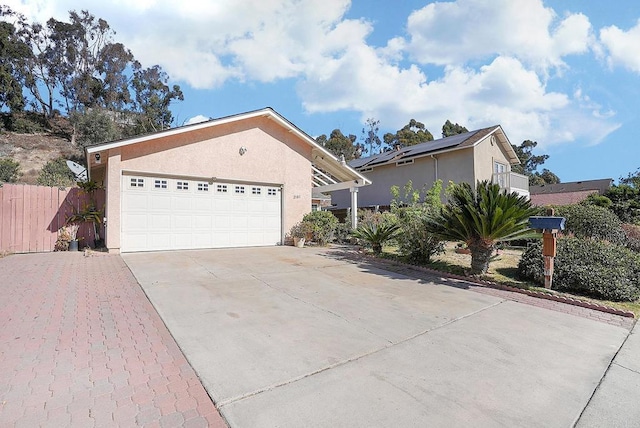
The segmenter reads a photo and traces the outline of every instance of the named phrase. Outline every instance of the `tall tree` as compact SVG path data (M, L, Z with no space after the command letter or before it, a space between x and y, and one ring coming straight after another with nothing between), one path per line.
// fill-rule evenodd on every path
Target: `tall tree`
M521 174L528 176L530 185L539 185L560 183L560 178L555 174L546 168L539 172L536 170L550 157L547 155L534 155L532 152L538 143L531 140L525 140L520 146L512 145L513 148L520 161L520 165L512 165L512 171Z
M382 145L382 140L378 137L379 127L380 121L373 118L368 118L366 121L365 126L362 130L363 152L370 156L378 153Z
M169 88L168 82L169 76L157 65L143 70L140 64L136 62L132 83L135 94L133 102L133 110L136 114L136 119L139 129L144 132L153 132L168 128L173 121L173 117L169 107L172 102L176 100L182 101L184 97L180 88L177 84Z
M22 110L25 105L25 99L22 92L22 79L21 66L31 54L31 49L19 36L16 31L16 27L12 23L5 21L0 21L0 108L7 107L13 112ZM12 10L5 6L0 6L0 17L14 17L16 16Z
M318 143L338 157L344 156L345 160L349 161L355 158L356 147L354 144L357 138L355 135L351 134L346 136L338 129L334 129L328 138L323 134L315 139Z
M413 119L411 119L409 123L399 130L394 134L389 133L385 134L383 138L385 144L392 148L399 147L406 147L430 141L433 141L434 137L426 128L424 124Z
M443 126L442 129L442 137L444 138L455 135L469 132L467 128L456 123L454 124L447 120Z

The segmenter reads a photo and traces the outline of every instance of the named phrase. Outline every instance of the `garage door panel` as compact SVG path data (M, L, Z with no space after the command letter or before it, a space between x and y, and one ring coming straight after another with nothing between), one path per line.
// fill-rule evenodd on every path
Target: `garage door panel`
M171 216L168 214L153 214L153 213L149 215L149 225L151 229L161 233L161 232L171 230Z
M159 193L153 193L149 195L149 199L148 206L152 211L157 210L171 210L171 195L157 192Z
M276 245L281 242L281 191L275 187L228 183L210 183L181 179L123 176L121 251L136 251Z

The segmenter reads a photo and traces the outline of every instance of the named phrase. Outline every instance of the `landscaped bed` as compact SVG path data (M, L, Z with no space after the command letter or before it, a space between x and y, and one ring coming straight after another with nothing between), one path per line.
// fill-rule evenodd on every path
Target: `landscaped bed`
M640 300L633 302L616 302L596 299L579 295L548 290L530 281L523 280L518 277L517 268L523 249L508 247L497 251L490 264L488 272L479 278L475 278L500 284L533 291L542 292L575 299L634 313L636 318L640 317ZM446 273L465 276L470 276L471 255L456 253L456 243L448 242L445 246L445 253L434 256L432 262L422 265L427 268ZM398 253L397 247L392 245L385 245L381 257L407 263Z

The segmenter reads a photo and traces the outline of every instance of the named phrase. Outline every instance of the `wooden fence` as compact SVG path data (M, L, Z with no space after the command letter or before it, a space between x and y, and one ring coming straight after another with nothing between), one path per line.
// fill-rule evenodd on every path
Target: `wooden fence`
M20 253L53 251L55 246L59 229L64 226L68 217L75 212L79 212L89 201L89 196L78 188L62 188L27 185L15 185L4 183L0 189L0 252ZM84 223L77 232L81 247L89 246L93 247L95 238L92 224ZM105 200L105 190L97 190L94 194L98 208L103 208ZM104 233L101 226L98 234L104 238Z

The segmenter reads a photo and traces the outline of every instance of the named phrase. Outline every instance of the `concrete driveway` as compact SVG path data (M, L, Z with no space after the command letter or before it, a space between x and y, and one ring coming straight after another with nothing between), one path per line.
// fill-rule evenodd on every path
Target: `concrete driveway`
M570 427L577 421L628 333L628 329L467 290L464 283L445 282L437 278L420 280L383 270L365 262L356 263L342 258L339 250L285 247L126 254L122 255L231 427L394 426L471 426Z

